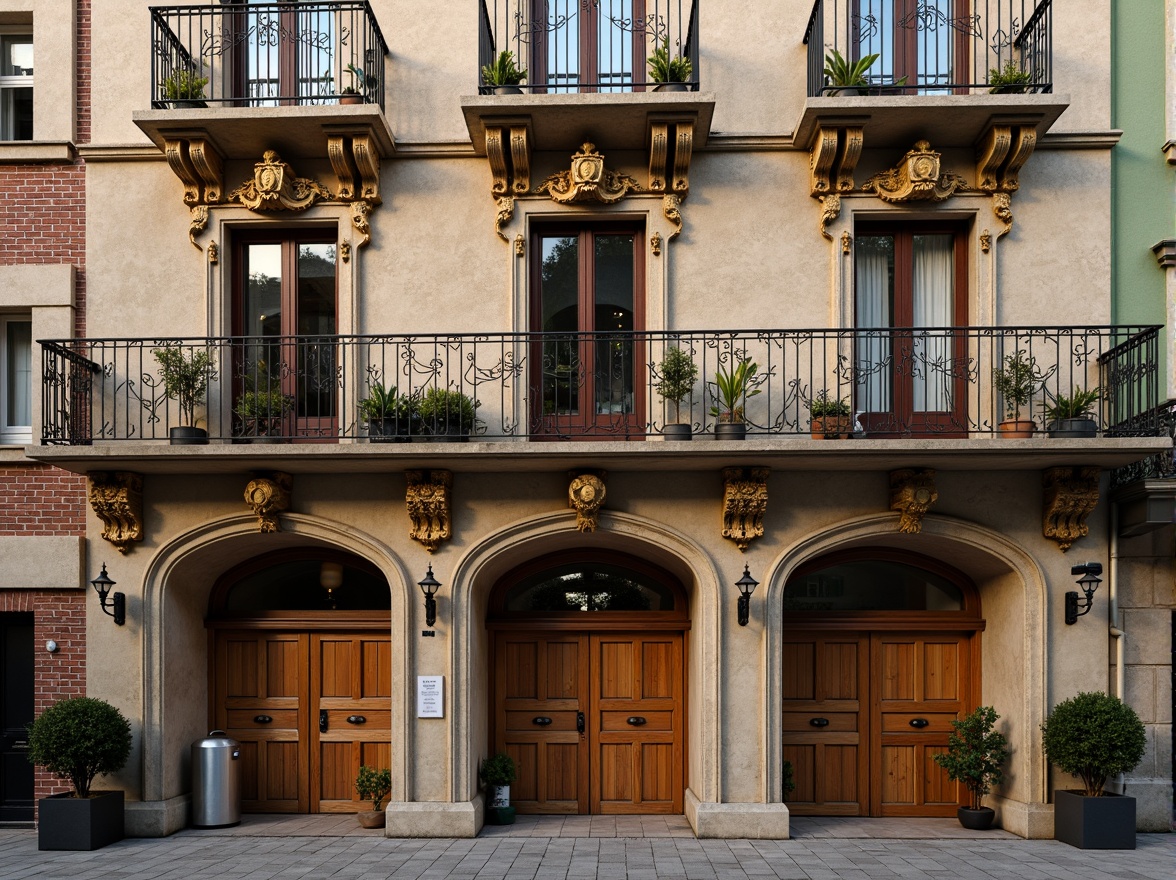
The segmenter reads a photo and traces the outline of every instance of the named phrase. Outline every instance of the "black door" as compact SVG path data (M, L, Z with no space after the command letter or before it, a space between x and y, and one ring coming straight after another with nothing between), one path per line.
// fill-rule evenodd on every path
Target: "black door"
M34 622L32 613L0 613L0 751L0 822L32 822L34 814L34 769L27 759L27 727L34 719Z

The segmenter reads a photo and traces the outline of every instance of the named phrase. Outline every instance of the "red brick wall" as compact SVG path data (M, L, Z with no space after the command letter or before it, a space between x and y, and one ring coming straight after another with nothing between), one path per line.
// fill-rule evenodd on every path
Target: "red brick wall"
M91 140L91 0L77 0L76 43L76 77L77 99L76 144L86 144Z
M86 477L47 466L0 467L0 535L71 535L84 536L86 532Z

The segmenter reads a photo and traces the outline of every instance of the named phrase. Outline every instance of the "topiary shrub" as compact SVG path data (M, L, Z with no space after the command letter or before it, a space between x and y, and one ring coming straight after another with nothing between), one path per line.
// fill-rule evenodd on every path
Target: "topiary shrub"
M29 761L72 783L76 798L89 798L92 781L96 775L116 772L125 766L130 753L132 737L129 722L116 708L99 699L80 697L60 701L49 708L29 726Z
M484 759L479 767L479 775L489 786L508 786L516 779L516 766L514 761L508 754L500 752L492 756Z
M1131 770L1141 762L1146 745L1145 729L1134 710L1116 698L1100 692L1085 692L1058 704L1042 725L1043 745L1047 760L1066 772L1082 779L1086 796L1101 796L1103 787L1108 777Z
M360 799L372 801L372 811L380 811L382 801L389 795L391 788L391 777L390 770L385 768L379 770L364 765L359 768L355 786Z
M946 752L932 755L933 761L947 772L951 781L962 782L970 793L971 809L978 810L982 805L982 798L990 792L993 786L1001 782L1003 778L1002 766L1008 757L1007 738L992 729L999 717L992 706L981 706L962 719L950 722L953 730L948 739Z

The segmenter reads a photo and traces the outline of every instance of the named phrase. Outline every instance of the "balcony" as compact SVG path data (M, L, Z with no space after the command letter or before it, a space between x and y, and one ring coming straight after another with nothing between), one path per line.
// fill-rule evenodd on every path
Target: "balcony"
M134 113L134 121L159 147L193 133L211 142L222 158L260 158L265 150L276 150L287 159L326 157L328 128L373 129L383 155L390 154L394 142L384 114L386 43L369 3L354 0L340 2L220 4L151 7L151 109Z
M896 467L905 461L948 468L1043 467L1056 464L1119 467L1170 447L1166 421L1158 406L1158 332L1154 326L715 331L595 334L523 333L421 336L243 337L191 339L95 339L43 341L42 446L33 456L75 469L112 467L114 461L154 461L159 468L190 466L197 458L230 469L261 456L291 461L332 459L332 467L371 467L374 458L398 466L441 456L501 469L532 466L540 460L575 462L587 455L643 468L706 466L738 456L828 468L833 455L842 468ZM1099 435L1092 439L1049 438L1048 407L1077 388L1099 390L1090 411ZM1017 357L1031 368L1019 416L1037 424L1031 439L999 440L1000 424L1016 406L1003 397L997 371ZM169 428L193 422L207 429L208 446L168 446ZM849 418L813 430L810 409L821 402L842 403ZM197 364L186 382L205 391L183 401L168 370L183 362ZM726 417L746 422L747 442L713 442ZM667 355L680 361L681 400L662 400L669 381ZM391 401L384 422L370 422L364 408L382 390ZM665 440L668 424L689 424L694 443L639 442ZM724 402L723 388L742 363L745 383ZM408 440L446 441L428 447Z

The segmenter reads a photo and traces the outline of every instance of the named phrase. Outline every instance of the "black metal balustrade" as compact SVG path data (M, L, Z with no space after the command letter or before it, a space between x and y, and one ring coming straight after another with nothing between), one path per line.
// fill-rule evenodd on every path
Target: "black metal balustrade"
M831 82L824 74L827 56L834 51L851 65L871 54L879 57L865 72L863 91L872 94L1028 92L1045 93L1052 92L1052 0L815 0L804 38L807 49L807 80L809 97L840 93L845 85Z
M151 7L152 70L150 103L155 109L218 105L240 107L322 104L337 104L353 94L362 102L384 106L384 59L389 50L369 4L352 0L338 2L215 4Z
M842 430L866 438L986 436L1015 411L1046 429L1058 397L1096 390L1090 413L1105 436L1162 436L1168 429L1159 401L1158 327L1103 326L1095 327L999 327L717 331L573 334L519 333L465 335L245 337L194 339L85 339L42 342L43 445L167 439L169 427L196 422L214 439L388 439L459 432L486 439L657 438L668 424L689 424L695 433L713 433L720 420L744 418L751 438L809 434L812 403L850 414ZM1026 398L1017 407L997 375L1020 361ZM664 400L675 358L683 391L680 401ZM387 400L382 423L369 422L373 401L381 395ZM746 382L723 400L723 390L742 371Z
M490 64L504 51L511 52L517 68L528 73L518 89L534 93L625 92L652 90L657 84L647 63L659 48L667 51L670 63L680 58L689 63L690 74L683 79L685 89L695 91L699 89L698 0L482 0L479 21L478 71ZM478 76L480 94L494 93L494 86Z

